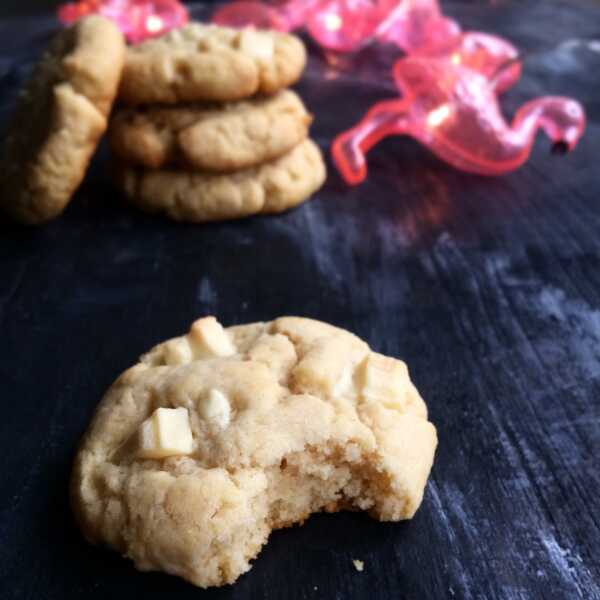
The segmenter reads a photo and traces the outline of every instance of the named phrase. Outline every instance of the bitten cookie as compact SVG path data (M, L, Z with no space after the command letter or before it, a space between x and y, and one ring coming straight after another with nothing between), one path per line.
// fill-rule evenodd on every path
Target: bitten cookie
M177 221L202 222L240 218L256 214L279 213L295 206L306 200L323 184L326 174L325 166L319 149L312 141L307 139L283 156L270 162L231 174L214 174L175 170L142 170L122 165L115 167L115 181L131 202L146 211L164 214Z
M201 101L233 101L249 97L257 93L272 94L292 84L300 77L306 63L306 51L301 41L292 35L271 31L240 30L197 23L193 23L178 30L171 31L164 36L144 42L128 49L119 95L119 100L132 105L157 103L170 104Z
M420 505L437 444L436 429L427 419L427 410L403 362L371 351L367 344L349 332L318 321L292 317L224 329L212 316L195 321L188 334L158 345L118 379L105 395L81 444L72 475L72 504L79 523L88 541L110 545L133 560L138 570L166 570L204 588L233 582L247 570L272 530L299 523L317 511L364 510L383 522L410 519Z
M57 36L34 70L30 80L20 96L16 112L11 122L0 161L0 204L20 222L33 224L48 221L61 213L80 184L99 139L107 127L107 117L116 94L125 56L125 42L123 36L112 22L100 16L92 16L80 21Z
M110 149L125 162L149 168L159 168L171 165L177 165L202 170L223 172L234 171L260 164L278 157L290 150L306 138L312 117L308 113L299 97L293 91L285 90L273 96L257 98L219 106L194 105L165 107L154 107L118 110L114 115L109 126Z

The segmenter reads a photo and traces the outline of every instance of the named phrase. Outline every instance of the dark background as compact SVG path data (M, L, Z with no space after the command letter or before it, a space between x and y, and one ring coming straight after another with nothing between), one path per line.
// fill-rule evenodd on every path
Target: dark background
M589 121L586 134L572 156L551 156L548 141L540 134L531 159L520 171L500 178L483 178L454 171L411 140L396 138L381 143L369 157L369 181L349 190L331 167L327 183L312 201L283 216L204 226L187 226L145 216L125 206L106 178L104 149L66 214L44 228L22 228L0 218L0 373L3 407L0 423L0 599L132 598L228 598L553 599L600 599L600 167L600 55L588 41L600 38L600 8L591 2L517 1L493 3L450 2L443 6L466 27L501 33L528 52L524 78L502 101L508 115L530 98L544 94L571 94L585 105ZM292 314L316 317L353 330L380 351L404 358L438 428L440 444L421 510L410 523L380 524L360 514L318 515L301 527L275 533L250 571L232 587L204 592L165 574L138 574L126 559L86 544L72 522L66 492L73 453L100 397L115 377L153 344L185 331L194 318L209 313L228 325ZM384 50L369 50L346 60L341 71L327 67L320 52L311 46L311 63L298 89L316 118L312 134L325 151L334 134L354 123L372 102L394 94L386 74L394 56ZM40 19L0 23L0 120L4 126L19 85L56 24ZM354 557L366 562L363 574L353 570ZM557 48L558 41L580 40Z
M2 0L0 3L0 17L8 17L22 15L28 15L50 11L56 8L62 2L58 0ZM184 0L184 3L189 4L191 3Z

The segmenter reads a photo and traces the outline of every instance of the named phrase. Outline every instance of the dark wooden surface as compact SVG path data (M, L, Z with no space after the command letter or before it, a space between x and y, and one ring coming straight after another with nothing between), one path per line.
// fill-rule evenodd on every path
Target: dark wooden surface
M539 139L531 161L521 171L496 180L454 172L408 139L386 140L370 155L370 180L363 186L348 190L332 169L326 187L309 203L284 216L201 227L186 226L146 217L126 207L107 182L103 152L65 217L43 228L25 229L0 221L0 378L3 386L0 425L0 599L131 598L319 598L600 599L600 83L600 56L588 40L600 37L600 7L580 2L516 1L489 5L454 2L445 7L467 27L503 33L527 50L545 50L528 58L523 82L505 98L509 114L530 97L544 93L571 93L585 104L589 118L587 133L573 156L551 157L547 140ZM383 525L358 514L318 515L299 528L275 533L249 572L233 587L204 592L170 576L138 573L126 559L86 544L74 526L67 503L67 485L73 452L100 396L115 377L154 343L184 331L196 316L214 312L227 325L291 314L312 316L353 330L378 350L406 359L438 429L440 445L423 504L413 521ZM382 68L391 61L388 55L369 51L353 59L342 73L327 68L314 48L309 69L299 88L316 117L314 135L324 149L334 133L352 124L372 102L391 93ZM0 24L0 102L4 121L29 60L42 48L52 23L39 21ZM553 43L583 38L584 42L552 49ZM356 573L350 560L363 559L366 570Z

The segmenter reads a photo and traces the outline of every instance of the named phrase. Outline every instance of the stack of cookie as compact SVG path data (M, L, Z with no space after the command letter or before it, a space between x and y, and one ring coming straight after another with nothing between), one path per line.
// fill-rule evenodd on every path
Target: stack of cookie
M129 198L140 207L184 221L198 222L280 212L305 201L325 180L325 167L319 150L307 137L311 118L299 98L286 88L300 78L307 57L302 43L295 36L269 31L239 30L196 24L128 49L122 34L110 20L92 15L57 34L22 91L0 153L0 207L24 224L46 223L63 212L82 181L98 143L108 126L108 117L115 101L121 102L110 122L111 145L116 156L116 182Z
M238 30L194 23L161 37L128 49L118 97L121 104L115 111L109 126L110 146L116 158L114 171L117 184L131 201L143 209L163 213L176 220L198 222L242 217L256 214L281 212L304 201L321 186L325 178L325 167L319 149L308 137L308 128L312 119L298 96L286 88L299 79L305 65L306 53L301 41L294 36L270 31Z

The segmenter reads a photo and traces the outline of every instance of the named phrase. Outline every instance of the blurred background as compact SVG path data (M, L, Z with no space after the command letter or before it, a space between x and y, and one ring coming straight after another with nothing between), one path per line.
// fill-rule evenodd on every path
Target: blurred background
M52 10L58 6L58 4L66 0L0 0L0 18L39 13L39 12Z
M28 14L33 14L37 12L50 10L58 5L59 2L55 0L3 0L0 3L0 17L7 17Z

